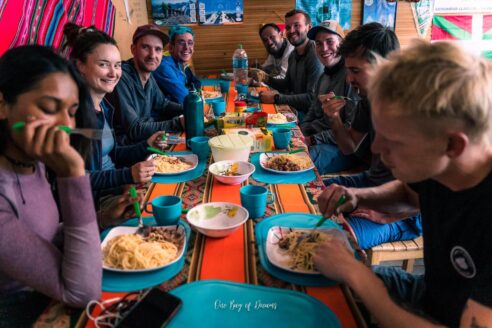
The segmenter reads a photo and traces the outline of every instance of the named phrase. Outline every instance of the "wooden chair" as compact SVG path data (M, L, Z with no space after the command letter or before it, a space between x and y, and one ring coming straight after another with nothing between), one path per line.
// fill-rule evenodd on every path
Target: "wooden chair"
M368 262L371 265L377 265L384 261L388 261L403 260L403 264L402 266L405 271L409 272L413 271L414 264L416 259L423 258L423 237L418 237L418 238L411 240L386 243L376 246L371 249L367 250Z

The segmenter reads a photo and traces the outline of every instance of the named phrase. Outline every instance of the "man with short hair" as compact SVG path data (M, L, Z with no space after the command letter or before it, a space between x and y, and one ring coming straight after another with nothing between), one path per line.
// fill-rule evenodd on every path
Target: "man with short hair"
M318 26L309 29L308 38L314 41L316 46L316 52L320 61L324 66L324 71L317 82L311 105L300 127L305 137L305 142L309 147L310 155L319 173L324 174L345 170L359 163L355 155L345 155L341 153L332 134L330 118L324 113L321 101L324 95L330 92L343 97L347 97L351 99L340 112L344 124L349 125L352 120L355 106L359 98L354 88L346 81L347 75L344 58L338 54L339 45L343 41L344 33L338 22L331 20L322 21Z
M341 109L347 104L348 100L336 98L333 92L328 93L323 100L323 109L331 121L331 130L339 148L344 155L354 154L366 137L372 143L375 134L370 115L371 109L367 96L369 73L376 60L375 56L386 57L390 52L399 49L399 42L396 35L392 30L377 23L369 23L360 26L348 33L339 48L339 52L344 59L347 72L347 79L353 87L357 89L361 98L354 111L354 115L350 127L342 121ZM360 210L348 215L347 220L361 248L368 249L385 242L414 239L422 234L421 219L419 213L406 219L381 225L381 218L378 213L367 213ZM382 162L378 154L373 153L369 170L353 175L336 176L323 181L327 185L335 184L358 188L371 187L383 184L394 179L390 171ZM334 157L339 154L331 153Z
M291 53L295 48L284 38L280 29L275 23L269 23L262 26L259 31L259 35L268 54L266 61L261 65L261 69L267 73L271 77L280 79L285 78L288 66L288 59Z
M374 272L353 257L341 242L335 239L324 243L318 248L314 256L315 266L326 276L345 283L357 294L381 327L489 327L492 322L492 244L489 239L492 234L492 203L490 199L492 186L492 64L486 60L467 53L457 43L417 40L401 52L390 55L390 60L377 66L369 81L368 93L372 107L372 120L376 134L372 147L398 180L373 188L348 188L335 185L329 186L319 198L320 209L325 217L334 214L338 199L344 194L346 201L337 212L350 212L356 207L376 210L398 217L405 213L421 211L423 220L425 275L414 275L392 267L374 267Z
M119 113L121 117L119 136L122 141L130 143L147 139L155 132L163 130L173 132L182 130L184 121L180 116L183 110L181 105L170 101L163 95L151 73L157 69L161 61L163 48L169 40L168 36L155 25L149 24L138 27L133 36L131 48L133 58L122 63L122 76L113 93L108 98Z
M190 26L172 26L169 30L169 35L170 39L169 46L169 54L164 56L159 67L152 73L163 94L169 99L177 103L183 104L185 98L188 94L190 90L201 88L201 82L195 77L188 64L191 60L194 52L194 33Z
M260 95L260 99L262 103L275 104L286 104L296 109L298 113L298 120L301 122L311 103L315 84L322 72L323 66L319 61L316 55L314 42L307 39L307 33L312 26L309 14L301 10L295 9L285 13L285 20L287 39L296 49L289 55L288 66L285 79L275 79L271 77L263 71L259 70L252 70L252 75L253 79L259 82L264 82L272 88L277 90L263 91Z

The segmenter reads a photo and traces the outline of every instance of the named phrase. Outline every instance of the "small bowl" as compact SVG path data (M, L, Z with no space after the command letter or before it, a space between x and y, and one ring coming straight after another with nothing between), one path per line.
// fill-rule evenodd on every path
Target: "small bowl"
M186 217L189 224L201 233L209 237L218 238L224 237L232 233L247 221L249 214L245 208L236 204L224 202L212 202L199 205L189 210Z
M249 162L225 160L214 163L209 166L209 172L211 172L217 180L225 184L232 185L236 185L241 183L247 179L255 170L255 166ZM224 175L225 171L226 173L235 162L238 165L237 172L238 175L230 176Z

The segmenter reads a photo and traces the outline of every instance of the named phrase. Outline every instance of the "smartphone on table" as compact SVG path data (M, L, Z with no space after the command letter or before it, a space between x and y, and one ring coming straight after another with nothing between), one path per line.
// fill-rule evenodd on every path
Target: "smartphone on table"
M164 327L173 317L182 305L182 301L175 296L156 288L152 288L132 307L116 325L117 328L132 328L136 327L157 328Z

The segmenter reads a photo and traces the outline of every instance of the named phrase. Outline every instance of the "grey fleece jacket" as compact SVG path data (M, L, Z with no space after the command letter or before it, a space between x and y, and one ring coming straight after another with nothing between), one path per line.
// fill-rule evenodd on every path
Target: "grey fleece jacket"
M316 82L323 71L323 66L316 56L314 41L309 41L306 47L303 55L298 55L295 49L289 56L287 73L284 79L269 79L268 85L280 92L278 104L286 104L293 107L298 111L307 112L310 106Z
M131 59L122 63L122 68L123 74L112 95L107 98L112 104L120 115L121 127L126 135L126 142L137 142L146 139L156 132L162 130L174 132L182 130L178 118L176 117L170 120L158 121L153 118L153 111L165 116L165 111L182 112L182 105L170 101L163 95L156 82L153 76L151 75L145 86L142 86L139 75L134 66L133 59Z
M337 144L332 134L330 118L325 115L322 105L318 98L319 95L323 95L332 92L336 95L350 97L353 101L346 101L346 106L342 109L341 114L342 121L348 126L351 124L354 114L354 110L359 99L357 92L346 80L346 71L344 61L342 58L336 65L330 68L325 67L323 74L319 78L316 84L311 105L308 112L304 118L301 127L302 132L306 136L313 136L318 144L328 144L326 143Z

